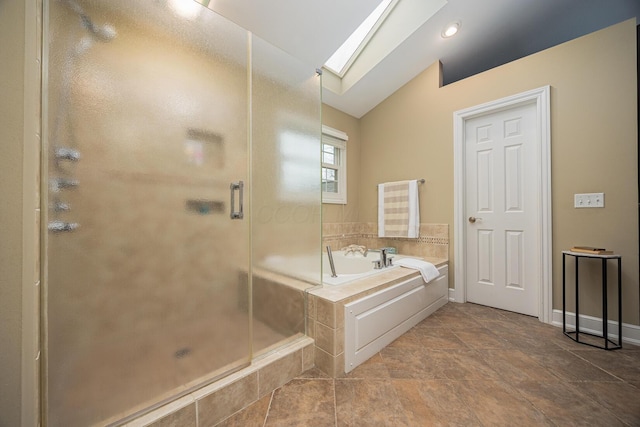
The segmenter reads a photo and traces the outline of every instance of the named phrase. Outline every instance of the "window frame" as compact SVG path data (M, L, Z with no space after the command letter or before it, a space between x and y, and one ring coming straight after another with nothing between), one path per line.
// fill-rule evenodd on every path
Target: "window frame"
M323 125L322 126L321 151L321 171L326 168L337 169L337 177L338 191L334 193L322 191L322 203L333 204L347 204L347 146L348 136L345 132ZM338 164L325 164L323 161L323 144L333 145L338 151ZM322 183L322 174L321 181Z

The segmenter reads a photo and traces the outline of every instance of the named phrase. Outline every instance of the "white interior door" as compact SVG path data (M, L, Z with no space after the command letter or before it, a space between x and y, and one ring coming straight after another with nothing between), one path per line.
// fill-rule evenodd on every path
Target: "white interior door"
M536 103L529 103L467 119L464 128L465 160L466 254L467 301L530 315L538 316L539 293L541 274L540 270L541 244L538 231L540 218L538 200L538 158L536 120Z

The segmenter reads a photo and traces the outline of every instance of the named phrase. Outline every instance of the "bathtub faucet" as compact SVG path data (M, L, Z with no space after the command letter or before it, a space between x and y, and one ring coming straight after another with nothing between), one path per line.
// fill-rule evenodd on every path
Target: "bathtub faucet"
M378 250L376 249L371 249L368 251L375 252L379 252L380 254L380 259L375 261L373 261L375 269L379 269L387 267L393 266L392 259L394 258L388 256L386 248L382 248Z
M388 260L387 253L385 248L382 248L380 251L380 262L383 268L388 266L387 264Z

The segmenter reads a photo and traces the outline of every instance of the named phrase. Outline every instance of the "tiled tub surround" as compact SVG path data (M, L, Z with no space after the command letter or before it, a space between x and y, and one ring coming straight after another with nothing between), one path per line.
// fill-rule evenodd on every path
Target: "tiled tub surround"
M271 337L266 337L259 348L264 348L277 343L286 337L305 333L305 289L313 286L308 283L261 268L253 268L252 292L253 300L260 302L253 304L252 314L255 334L256 325L266 325L273 333ZM239 295L238 300L243 301L248 301L247 273L243 271L240 275L238 290Z
M307 302L307 334L315 340L315 363L316 367L331 377L341 377L345 375L345 305L413 278L420 277L420 272L404 268L393 268L363 279L337 286L330 286L318 287L309 291ZM438 267L446 265L448 260L441 258L425 257L425 259Z
M311 290L307 302L307 334L315 339L315 366L331 377L340 377L345 375L345 330L344 305L393 286L419 275L416 271L400 268L396 268L364 279L334 287L325 287ZM364 223L348 222L346 223L323 223L323 247L328 245L334 250L339 250L352 244L361 245L367 248L395 247L398 254L421 257L439 267L446 265L449 253L449 224L433 224L421 223L420 228L420 235L419 239L397 238L379 238L377 232L377 223Z
M400 238L378 238L377 223L352 223L323 223L323 247L327 245L331 246L332 250L338 250L352 244L362 245L368 248L395 247L400 254L428 258L449 259L449 224L435 224L421 223L420 228L420 237L416 239Z

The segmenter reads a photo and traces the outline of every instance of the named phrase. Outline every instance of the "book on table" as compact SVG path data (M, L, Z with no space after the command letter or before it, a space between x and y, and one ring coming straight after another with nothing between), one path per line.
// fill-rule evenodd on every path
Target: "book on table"
M571 249L572 252L585 253L589 254L604 255L608 255L613 254L613 251L603 248L588 246L573 246Z

